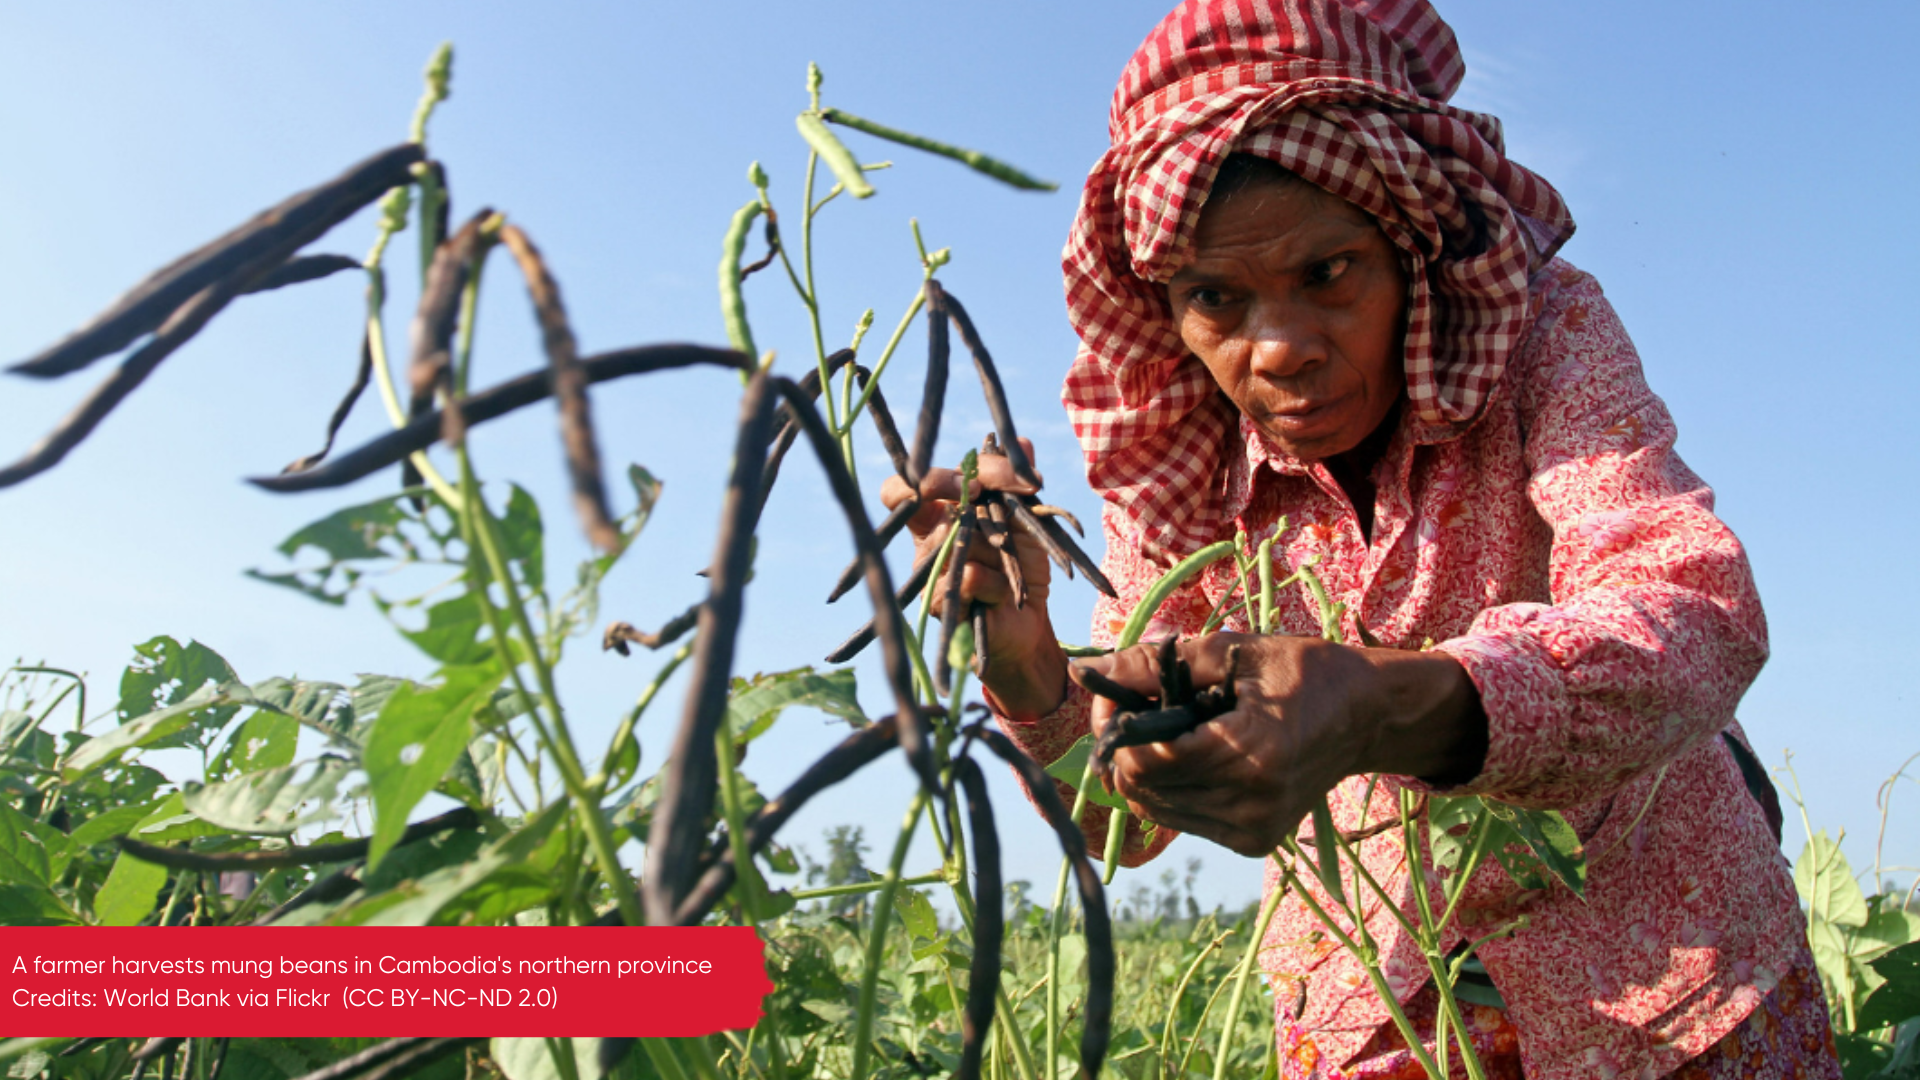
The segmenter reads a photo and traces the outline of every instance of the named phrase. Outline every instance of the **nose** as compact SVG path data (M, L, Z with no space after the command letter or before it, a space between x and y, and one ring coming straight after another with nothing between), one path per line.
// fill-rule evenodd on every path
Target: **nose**
M1250 331L1252 372L1267 379L1278 380L1291 379L1323 363L1330 354L1328 341L1320 324L1298 305L1269 302L1257 306Z

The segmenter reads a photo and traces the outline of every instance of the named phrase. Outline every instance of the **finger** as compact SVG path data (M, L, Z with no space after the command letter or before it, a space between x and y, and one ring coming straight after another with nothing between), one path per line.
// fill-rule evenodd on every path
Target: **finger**
M1105 656L1088 658L1083 662L1110 680L1127 688L1157 699L1160 689L1157 664L1154 655L1159 646L1155 643L1136 645Z
M888 475L884 480L880 493L882 504L889 510L894 509L914 494L912 487L903 479L896 475Z
M1038 492L1038 488L1018 478L1009 458L997 456L981 455L977 460L979 481L985 488L1031 495ZM1034 477L1044 482L1044 478L1036 472Z

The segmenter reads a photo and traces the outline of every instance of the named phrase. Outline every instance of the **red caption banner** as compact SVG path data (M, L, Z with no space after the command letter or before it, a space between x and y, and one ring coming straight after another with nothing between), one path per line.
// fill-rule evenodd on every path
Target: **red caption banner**
M0 1031L39 1036L499 1036L538 1037L694 1036L754 1026L773 985L766 973L762 943L751 927L366 927L0 928L0 970L7 972L0 1001Z

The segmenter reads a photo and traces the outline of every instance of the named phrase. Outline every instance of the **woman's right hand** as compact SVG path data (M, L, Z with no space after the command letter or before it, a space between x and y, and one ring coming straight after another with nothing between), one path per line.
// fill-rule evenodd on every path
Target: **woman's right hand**
M996 550L981 531L975 529L963 572L961 598L986 607L988 653L983 658L981 681L997 711L1011 719L1033 719L1056 710L1066 693L1066 659L1052 627L1048 607L1052 567L1040 542L1016 525L1008 533L1025 582L1025 605L1016 607L1013 585ZM907 525L915 539L915 563L935 554L946 538L950 513L961 497L962 473L952 469L932 468L920 485L921 506ZM1033 495L1035 489L1016 478L1007 458L981 455L973 491L990 490ZM913 491L898 475L887 477L880 495L889 510L899 506ZM943 616L944 588L938 580L927 585L935 617ZM1021 439L1029 460L1034 456L1030 443Z

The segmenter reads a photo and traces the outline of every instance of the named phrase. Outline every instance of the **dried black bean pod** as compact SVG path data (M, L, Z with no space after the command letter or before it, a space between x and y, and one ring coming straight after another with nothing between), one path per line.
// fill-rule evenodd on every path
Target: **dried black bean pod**
M176 869L210 872L269 869L344 862L365 859L371 842L366 839L269 851L205 853L148 844L120 835L114 839L120 849L139 860ZM462 807L408 826L394 846L404 846L451 829L477 829L481 823L478 813L469 807Z
M809 800L827 788L845 780L898 745L899 726L895 717L886 717L854 733L822 757L774 799L763 805L744 825L749 852L758 854ZM709 854L703 873L675 915L677 925L699 925L732 886L737 873L731 847L723 837Z
M868 399L867 409L880 439L898 475L913 485L913 476L910 452L903 440L878 383L872 385L871 395ZM864 393L872 379L872 373L863 366L856 366L855 373Z
M1070 678L1079 685L1091 692L1114 701L1122 712L1139 712L1154 708L1153 700L1113 681L1099 672L1082 664L1069 662L1068 670Z
M990 355L964 308L957 299L942 289L935 280L929 279L927 286L930 303L936 295L939 299L938 308L953 320L972 356L982 384L985 398L1004 452L1009 458L1017 478L1037 489L1041 486L1018 438L1004 388Z
M791 380L776 379L775 384L801 421L853 535L855 545L866 565L866 577L875 612L876 632L882 645L883 661L901 725L900 742L916 775L927 789L936 786L930 746L931 731L926 717L915 701L904 619L892 600L893 589L881 546L871 526L861 495L842 462L837 443L813 407Z
M876 538L883 549L907 525L920 506L918 496L909 496L904 502L892 509L876 530ZM827 601L833 603L850 590L860 579L863 569L862 561L856 558L843 571Z
M948 325L939 303L944 294L934 280L928 279L922 289L928 304L929 353L922 399L910 463L912 471L907 480L916 491L930 467L942 415L949 370L950 348Z
M1178 658L1173 638L1160 646L1159 663L1162 696L1158 704L1089 670L1072 667L1069 674L1084 686L1121 707L1096 740L1092 756L1103 773L1111 764L1113 754L1120 748L1172 741L1238 706L1235 685L1239 675L1240 645L1230 646L1226 653L1227 674L1221 682L1197 693L1193 690L1190 666Z
M330 453L338 432L371 379L372 363L371 339L364 333L354 380L336 407L328 422L323 446L317 452L299 458L282 469L283 474L301 472L314 467Z
M649 923L669 924L689 886L717 784L716 733L724 720L735 645L757 513L760 481L771 431L775 395L772 376L761 370L750 380L743 399L730 479L724 498L720 529L709 571L709 594L698 617L698 636L682 720L677 729L647 844L646 871L642 890Z
M928 581L937 553L931 552L915 564L908 578L896 594L896 602L898 606L904 607L917 597ZM827 663L844 663L863 650L875 638L875 623L871 620L825 657Z
M1070 512L1060 507L1036 503L1028 507L1036 517L1051 517L1061 519L1068 523L1079 537L1084 538L1085 534L1084 528L1076 516Z
M1070 580L1073 576L1076 562L1054 533L1046 528L1043 519L1035 515L1024 501L1016 497L1003 500L1012 522L1039 541L1051 561L1065 573Z
M1011 743L1004 734L976 723L965 729L1018 772L1043 817L1053 829L1072 868L1083 909L1084 927L1088 948L1088 993L1080 1051L1082 1080L1093 1080L1099 1075L1110 1037L1115 960L1110 921L1099 876L1089 860L1085 839L1060 796L1054 782L1037 762Z
M362 478L433 444L440 436L442 425L438 411L411 420L405 427L385 434L312 470L288 475L250 478L248 482L273 492L288 493L337 487ZM748 371L752 367L740 353L728 349L686 344L662 344L617 350L588 357L581 364L590 385L625 377L703 364ZM550 373L542 368L464 398L461 405L468 428L546 399L551 392Z
M1009 579L1015 608L1024 609L1027 593L1024 571L1019 561L1012 539L1008 522L1008 512L1003 498L997 493L983 493L980 502L982 516L979 521L979 527L989 542L999 554L1003 571Z
M175 312L201 292L276 252L269 265L282 264L296 251L395 187L408 183L412 166L425 158L422 147L409 143L392 147L357 164L333 180L300 193L259 214L237 228L154 272L73 334L9 370L42 378L66 374L119 350L171 319ZM251 279L240 284L240 290L257 282Z
M934 677L937 690L943 697L951 692L951 667L948 654L953 636L968 613L968 608L961 598L965 569L969 562L968 555L977 515L971 511L960 514L953 526L956 532L942 587L941 633L937 650Z
M1000 853L995 819L981 770L969 756L954 761L954 774L964 795L972 839L975 868L973 948L965 1010L961 1059L954 1080L978 1080L984 1041L991 1030L1000 980L1004 921Z
M1110 768L1114 753L1121 748L1169 742L1196 729L1202 721L1189 705L1180 704L1164 708L1152 708L1144 711L1116 714L1101 732L1094 745L1093 754L1097 767L1103 774Z
M192 338L244 288L284 260L289 251L282 249L272 250L258 260L196 294L162 322L151 339L120 364L113 374L104 379L53 429L20 458L0 470L0 488L12 486L51 468L90 434L105 417L149 376L166 358Z
M653 651L680 639L697 624L701 603L696 603L663 625L659 631L651 633L642 631L623 621L612 622L604 631L602 642L603 651L612 650L624 656L630 655L627 645L633 642Z
M1158 678L1161 686L1161 702L1168 706L1187 703L1191 695L1191 679L1190 670L1178 654L1178 637L1171 636L1161 641L1157 653Z
M482 245L481 226L494 212L484 208L437 248L424 282L410 330L411 359L408 370L410 394L409 416L416 419L432 411L436 391L450 391L452 341L458 321L461 293L469 279ZM462 440L465 426L462 410L449 396L448 405L442 412L442 439L453 445Z
M620 534L609 509L585 379L579 365L578 348L557 283L537 247L518 226L508 224L500 230L500 238L514 258L527 283L548 358L551 383L560 418L561 434L576 513L591 544L604 553L618 546Z
M300 256L288 260L244 290L249 295L264 292L324 278L345 270L362 269L364 265L361 261L349 256L334 254L322 254L310 256Z
M1109 598L1117 598L1117 593L1096 562L1084 552L1059 523L1056 516L1040 516L1033 511L1033 504L1038 501L1033 496L1011 496L1011 502L1020 506L1026 519L1030 521L1085 574L1090 584Z
M798 436L800 428L784 401L776 409L775 418L779 427L771 448L763 475L759 509L763 512L777 478L785 456ZM813 401L820 394L820 375L817 369L806 371L798 381L799 389ZM828 356L825 366L830 376L852 360L855 354L849 349L842 349Z

